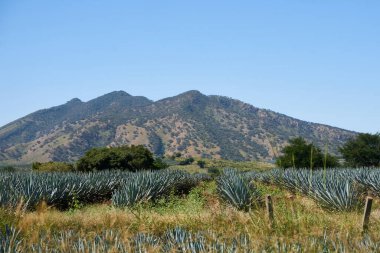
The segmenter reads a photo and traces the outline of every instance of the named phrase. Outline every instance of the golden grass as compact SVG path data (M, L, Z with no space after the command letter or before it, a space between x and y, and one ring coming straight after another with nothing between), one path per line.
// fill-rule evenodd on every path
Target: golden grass
M116 208L108 204L102 204L86 206L78 209L63 212L47 206L44 202L40 203L34 212L23 212L21 207L9 212L0 209L1 220L7 218L7 224L13 223L21 232L24 247L40 243L42 239L48 241L61 232L72 230L78 236L92 240L95 236L103 233L108 230L117 231L120 235L120 240L128 246L131 252L134 252L130 245L132 238L138 233L146 233L161 236L169 229L181 227L194 233L201 231L216 235L218 239L230 241L242 234L247 234L253 244L254 250L259 251L271 245L275 245L279 242L290 244L300 243L304 245L303 252L320 252L321 248L315 248L310 241L310 237L317 238L325 235L329 238L337 238L339 242L348 248L350 243L354 241L359 241L363 238L361 225L362 217L362 212L333 212L324 210L310 199L300 195L294 195L277 187L260 184L256 186L265 194L271 194L274 203L275 225L274 229L270 229L264 205L249 212L242 212L226 205L217 197L215 182L202 184L185 197L172 196L168 199L161 199L156 204L146 203L129 209ZM369 236L374 240L380 242L380 202L375 198L370 225ZM76 240L61 241L60 250L70 252L70 243ZM158 248L152 248L146 252L159 252ZM118 252L114 249L108 252ZM270 252L275 249L266 251Z
M362 214L358 212L341 213L326 211L317 206L312 200L298 195L290 198L286 192L280 191L273 193L275 217L275 230L269 228L264 206L250 212L238 211L221 203L213 191L209 192L204 187L198 200L191 196L184 199L175 199L171 206L161 202L161 207L145 204L132 209L120 209L105 204L88 206L78 210L63 212L48 208L44 205L36 211L24 213L18 217L17 226L30 243L37 243L40 233L53 233L68 230L74 230L86 235L96 234L108 229L122 231L124 237L127 238L139 232L161 235L169 228L173 228L178 226L194 232L201 231L212 231L224 238L233 238L242 233L248 234L258 245L263 244L269 240L301 241L310 236L320 236L324 234L333 237L337 236L342 237L349 235L353 238L361 238L361 224ZM374 201L373 214L371 218L370 235L380 241L380 222L379 218L380 208L378 201Z

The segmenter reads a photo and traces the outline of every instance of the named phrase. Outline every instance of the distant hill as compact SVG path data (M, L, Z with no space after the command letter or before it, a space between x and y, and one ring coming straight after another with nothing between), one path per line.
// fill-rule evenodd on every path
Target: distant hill
M8 124L0 128L0 163L29 163L35 161L74 161L83 155L85 151L93 147L138 144L145 145L158 155L170 155L176 152L196 157L219 158L238 160L259 160L272 161L278 154L290 137L301 136L321 147L328 143L329 151L337 153L338 147L357 133L325 125L307 122L268 110L260 109L237 100L221 96L206 96L197 91L189 91L179 95L154 102L144 97L132 96L122 91L115 91L84 103L76 98L62 105L38 111Z

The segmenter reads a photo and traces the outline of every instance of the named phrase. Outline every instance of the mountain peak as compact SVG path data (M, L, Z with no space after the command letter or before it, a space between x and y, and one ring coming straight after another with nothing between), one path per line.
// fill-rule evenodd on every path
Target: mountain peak
M36 112L26 116L6 126L0 128L0 162L7 163L30 163L36 161L75 161L89 149L93 147L105 146L136 145L140 144L145 145L158 155L171 155L178 152L196 157L222 158L236 160L273 160L291 137L300 136L320 147L324 147L327 139L330 151L337 152L339 147L347 140L356 135L354 132L299 120L277 113L265 110L257 110L252 106L231 98L219 96L207 96L196 90L190 90L179 95L154 102L144 97L132 96L123 91L115 91L89 101L85 103L76 98L69 101L68 106L64 105Z
M93 99L87 102L91 103L103 101L107 101L111 103L112 102L118 100L122 100L131 98L134 97L124 91L115 91L108 93Z
M77 104L84 103L78 98L75 98L71 99L71 100L66 103L68 104Z
M199 91L197 90L190 90L188 91L187 91L178 95L179 96L189 96L193 97L198 96L206 96Z
M190 101L197 100L203 100L208 98L209 97L203 94L199 91L195 90L190 90L173 97L173 98L178 99L184 102L190 100Z
M110 98L110 96L119 97L129 97L133 96L128 93L122 90L118 90L120 91L114 91L106 94L101 97L109 96Z

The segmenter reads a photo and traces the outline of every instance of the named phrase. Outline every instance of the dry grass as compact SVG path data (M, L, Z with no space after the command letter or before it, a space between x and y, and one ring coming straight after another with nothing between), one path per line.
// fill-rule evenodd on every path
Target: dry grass
M122 231L123 238L127 239L139 232L161 235L169 228L182 227L192 232L203 231L212 231L222 238L233 238L242 233L248 234L257 245L264 245L269 241L306 242L307 238L313 236L321 236L325 234L330 237L362 239L361 228L362 214L357 212L343 213L337 213L326 211L317 206L312 200L298 195L289 197L288 193L267 187L261 186L264 192L271 193L273 197L276 223L274 231L269 228L264 208L259 208L248 213L239 211L224 205L219 200L213 190L214 185L210 184L199 189L196 194L191 195L184 199L177 198L170 203L165 201L156 205L147 204L139 206L133 209L119 209L105 204L90 206L77 210L65 212L61 212L42 205L37 211L19 214L17 221L17 226L30 244L38 242L41 234L53 234L61 231L72 230L87 236L98 234L107 229ZM380 207L378 201L375 201L372 214L370 236L380 242L380 223L379 219Z
M291 247L298 244L303 245L303 252L322 252L321 248L315 246L315 238L321 238L325 237L335 240L351 251L353 242L360 242L363 238L361 227L362 212L333 212L324 210L310 199L300 195L293 195L274 186L260 184L256 186L265 194L271 194L274 203L275 223L274 230L269 227L265 207L260 207L249 212L242 212L225 205L217 196L215 182L209 182L201 185L191 191L189 195L181 197L177 196L159 200L155 203L147 203L131 208L126 209L116 208L107 203L82 207L78 209L63 212L47 206L44 202L40 203L34 212L23 212L21 206L15 210L10 211L0 210L0 225L13 224L21 231L24 249L37 244L50 247L58 247L63 252L70 252L70 245L76 242L78 237L92 242L96 235L100 235L109 230L118 232L118 240L124 243L130 252L134 252L131 245L132 239L138 233L152 234L160 237L169 229L180 227L194 233L201 231L206 232L207 236L215 236L220 240L224 240L228 242L242 234L248 235L255 251L260 252L264 249L268 252L295 252L296 250L281 251L274 248L279 244ZM380 202L375 198L371 219L369 235L373 241L380 242ZM72 237L61 241L57 244L55 238L66 231L73 231ZM150 248L145 252L161 252L156 248ZM116 248L112 248L109 252L118 252ZM363 249L357 248L354 252L359 252Z

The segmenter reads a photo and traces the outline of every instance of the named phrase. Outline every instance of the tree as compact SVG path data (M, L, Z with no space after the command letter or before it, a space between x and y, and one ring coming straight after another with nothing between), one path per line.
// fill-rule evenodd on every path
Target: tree
M194 158L192 157L188 157L190 158L186 158L186 159L179 162L179 165L189 165L193 163L194 162Z
M365 133L361 133L354 138L346 142L340 149L340 151L344 158L347 166L358 167L380 167L380 133L374 134Z
M77 163L77 170L81 171L108 170L118 169L120 170L137 171L147 169L159 169L164 167L162 161L156 161L150 151L142 145L133 145L131 146L94 148L88 151Z
M329 154L323 154L320 149L315 146L312 143L308 144L302 137L298 137L289 140L289 146L284 147L282 151L283 155L278 158L276 162L279 167L286 168L312 168L335 167L339 166L337 158Z
M159 157L155 159L154 164L153 164L155 169L165 169L169 167L170 166L166 163L164 161L162 158Z
M205 168L206 162L203 160L199 160L198 159L197 164L200 168Z

